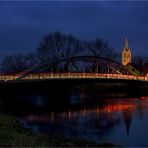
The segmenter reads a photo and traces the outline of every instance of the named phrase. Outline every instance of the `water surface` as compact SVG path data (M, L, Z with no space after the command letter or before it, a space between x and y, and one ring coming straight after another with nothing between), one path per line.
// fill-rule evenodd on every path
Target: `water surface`
M75 106L70 106L65 108L65 110L61 110L56 109L56 111L50 109L45 111L46 112L31 113L21 118L21 125L26 128L31 128L34 132L42 133L54 136L77 137L79 137L100 143L101 142L108 142L119 145L124 146L148 146L148 97L141 97L139 98L118 98L94 99L96 102L92 105L83 104ZM76 97L72 97L71 102L76 105ZM85 97L80 96L84 99Z

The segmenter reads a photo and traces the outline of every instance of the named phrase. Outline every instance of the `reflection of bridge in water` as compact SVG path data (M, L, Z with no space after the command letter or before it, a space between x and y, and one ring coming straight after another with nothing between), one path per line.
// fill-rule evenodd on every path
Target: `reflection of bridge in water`
M72 128L77 127L75 126L81 127L81 131L86 131L90 134L94 134L92 133L98 131L104 134L105 134L111 130L116 126L122 123L124 123L126 127L127 134L129 134L129 130L132 122L133 115L136 110L140 105L141 107L142 102L138 103L136 103L136 102L138 98L129 98L128 100L124 99L119 101L112 99L114 100L106 100L102 106L91 107L85 108L85 107L73 110L70 109L65 111L59 112L51 112L47 114L34 115L32 114L26 117L27 121L35 123L36 122L50 123L51 122L56 124L56 123L64 125L70 124L67 128L71 127Z

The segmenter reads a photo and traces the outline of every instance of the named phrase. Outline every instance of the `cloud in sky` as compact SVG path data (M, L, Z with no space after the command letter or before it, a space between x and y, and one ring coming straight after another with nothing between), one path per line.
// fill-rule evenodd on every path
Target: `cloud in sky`
M121 48L123 47L124 37L127 36L129 40L129 45L132 49L134 54L148 55L148 41L147 43L148 35L148 1L116 1L112 2L106 1L42 1L25 1L0 1L0 50L1 56L11 53L18 53L32 51L36 50L43 36L50 32L57 31L64 33L70 33L77 37L81 39L89 39L91 40L97 37L102 38L110 43L110 44L117 52L121 52Z

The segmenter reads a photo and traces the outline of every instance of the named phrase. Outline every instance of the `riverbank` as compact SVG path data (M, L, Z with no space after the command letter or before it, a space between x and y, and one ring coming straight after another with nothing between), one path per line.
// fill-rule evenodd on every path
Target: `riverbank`
M15 117L1 113L0 114L0 147L64 147L62 146L73 147L77 146L79 147L86 146L84 147L91 146L98 146L102 147L109 146L113 146L114 148L114 145L107 143L95 144L97 143L87 141L80 139L67 139L63 137L59 138L49 137L45 135L41 135L36 134L29 130L24 129L20 127L19 123Z

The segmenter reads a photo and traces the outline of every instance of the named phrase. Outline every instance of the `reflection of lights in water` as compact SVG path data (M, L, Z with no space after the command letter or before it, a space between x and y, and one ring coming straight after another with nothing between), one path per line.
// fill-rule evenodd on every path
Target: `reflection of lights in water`
M116 111L114 112L119 111L125 110L130 108L134 109L134 104L111 104L113 105L108 105L103 108L103 111L106 112L111 113L109 112L113 112Z
M97 106L96 111L96 117L98 120L99 116L99 108Z
M83 111L83 115L85 119L86 113L86 109L84 107Z
M54 122L60 119L63 119L63 121L62 120L59 122L63 122L65 120L76 120L81 118L81 120L86 121L90 118L92 119L94 118L98 119L101 118L103 112L103 115L112 115L113 112L118 112L122 111L126 110L125 111L130 109L130 111L134 111L135 107L134 104L129 103L123 104L113 103L115 104L109 104L103 107L88 108L83 107L83 109L74 111L69 110L69 111L64 112L60 113L50 112L50 116L49 114L37 116L31 114L28 118L27 120L30 121L42 121L46 122L51 121L49 122Z
M54 122L54 112L51 112L51 121Z
M117 143L121 141L121 145L127 144L132 138L139 138L138 135L139 131L145 131L146 127L145 120L147 123L148 104L148 100L142 100L142 102L139 98L134 100L135 99L109 100L108 102L103 100L106 103L98 104L97 104L93 106L81 106L81 108L73 108L71 109L69 108L64 111L54 112L55 113L48 112L48 114L42 113L44 114L36 115L30 114L30 120L36 122L32 122L29 126L34 126L37 124L40 127L39 130L42 131L50 132L51 136L52 134L56 134L61 132L56 132L60 129L65 136L69 135L73 137L77 136L78 137L87 138L85 139L100 141L103 139L110 141L114 143ZM145 136L145 140L146 138L145 133L141 133L139 141L137 141L138 145L141 138L143 143L143 137L141 136ZM142 115L143 117L139 119L139 114L140 116ZM35 126L34 131L35 130L38 130ZM140 123L145 123L143 124L138 124ZM133 144L133 141L130 143ZM41 124L44 123L46 124Z
M43 101L41 97L37 97L37 105L39 106L43 105Z
M63 125L83 127L87 129L91 128L91 127L101 131L112 128L114 125L118 124L121 119L119 118L123 118L126 126L127 131L129 134L130 124L131 126L132 115L135 108L134 103L129 102L122 102L121 104L117 102L113 102L110 104L108 104L104 106L85 108L84 106L79 110L70 110L60 113L54 112L50 112L50 114L43 115L37 116L30 115L30 118L28 118L32 121L38 121L49 122L53 124L59 124ZM123 110L123 117L121 117L122 113Z
M97 114L99 111L98 106L96 109Z
M71 111L69 111L68 114L68 118L71 118Z
M80 93L80 99L85 99L86 98L86 94L82 91Z
M79 97L75 95L71 95L70 98L70 102L71 104L75 104L79 102Z
M45 104L45 98L44 97L40 95L37 95L32 97L33 99L33 103L38 106L41 106Z
M142 96L141 95L140 100L143 100L148 99L148 96Z

